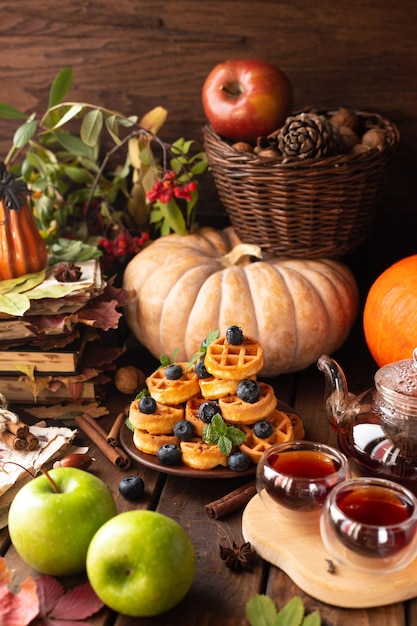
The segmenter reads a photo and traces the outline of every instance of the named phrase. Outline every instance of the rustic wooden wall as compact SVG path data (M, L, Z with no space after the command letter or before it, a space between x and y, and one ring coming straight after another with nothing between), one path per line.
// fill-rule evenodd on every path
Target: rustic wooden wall
M414 236L416 231L417 107L417 48L416 39L417 3L413 0L346 0L311 2L303 0L216 0L195 2L191 0L117 0L74 0L68 3L49 0L0 1L0 99L30 112L44 110L51 81L62 67L71 66L75 74L71 98L98 103L140 116L155 105L162 104L170 111L163 138L172 139L181 136L200 140L204 116L201 104L201 88L206 75L216 63L231 57L252 57L263 58L282 67L293 81L296 106L315 105L331 108L340 105L381 112L397 123L402 137L401 146L371 242L355 256L356 267L367 264L372 256L377 271L391 261L415 251ZM202 215L223 215L209 182ZM0 149L3 154L7 149L16 124L2 121L0 125Z

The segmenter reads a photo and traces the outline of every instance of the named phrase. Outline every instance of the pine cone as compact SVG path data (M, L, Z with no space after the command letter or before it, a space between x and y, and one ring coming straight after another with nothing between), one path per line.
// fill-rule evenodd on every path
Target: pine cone
M297 115L289 117L278 133L277 138L278 147L283 157L296 157L306 159L310 158L331 156L337 154L339 150L341 139L338 127L332 124L325 116L312 113L301 113Z

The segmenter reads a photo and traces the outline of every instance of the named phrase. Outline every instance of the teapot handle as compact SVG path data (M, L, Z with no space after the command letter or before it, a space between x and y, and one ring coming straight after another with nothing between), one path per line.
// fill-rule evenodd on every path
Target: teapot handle
M350 400L351 396L348 391L347 382L343 370L337 362L329 356L323 355L318 358L317 365L318 369L324 373L325 377L325 403L327 418L332 427L337 430L342 416L345 412Z

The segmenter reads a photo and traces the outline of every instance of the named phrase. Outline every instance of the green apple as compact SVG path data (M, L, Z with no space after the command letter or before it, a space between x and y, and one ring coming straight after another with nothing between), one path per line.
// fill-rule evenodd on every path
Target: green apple
M193 543L183 527L170 517L153 511L135 510L119 514L101 527L91 541L87 555L87 576L95 592L102 601L112 609L126 615L136 617L147 617L164 613L180 602L190 589L195 573L195 552Z
M79 468L62 467L48 471L51 481L44 474L25 484L17 493L10 506L8 521L10 537L15 549L24 561L41 573L56 576L75 574L85 570L87 549L93 536L100 526L117 514L114 498L106 485L96 476Z

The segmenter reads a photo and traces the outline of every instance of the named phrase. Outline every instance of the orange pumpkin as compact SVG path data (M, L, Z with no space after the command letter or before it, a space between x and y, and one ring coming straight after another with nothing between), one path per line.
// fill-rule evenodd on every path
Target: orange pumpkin
M0 166L1 177L0 184L0 280L13 279L23 275L40 271L46 267L47 261L47 251L45 243L39 232L27 202L27 196L28 190L22 182L17 180Z
M333 260L307 260L265 256L257 246L242 243L231 227L220 231L206 227L188 236L170 235L157 239L130 261L124 273L124 287L135 292L135 296L125 307L125 316L133 334L158 359L162 353L171 357L178 347L178 361L188 361L198 349L201 342L211 330L219 329L222 334L230 324L239 324L247 335L259 340L264 350L265 362L261 375L268 376L300 370L315 362L322 352L331 353L341 345L350 331L358 310L358 295L356 281L347 267Z
M364 335L370 352L379 367L401 360L412 358L413 351L417 346L417 255L412 255L395 263L387 269L378 277L369 290L365 303L363 318Z

